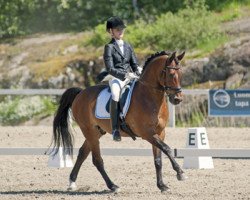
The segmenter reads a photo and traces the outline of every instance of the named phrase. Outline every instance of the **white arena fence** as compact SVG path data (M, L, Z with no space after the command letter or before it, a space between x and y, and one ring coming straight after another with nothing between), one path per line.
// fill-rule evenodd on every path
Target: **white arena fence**
M62 93L66 90L64 89L0 89L0 95L62 95Z
M172 149L172 155L177 158L190 157L200 157L198 156L206 157L221 158L225 158L230 159L228 158L236 159L234 158L241 159L249 159L250 157L250 149L190 149L184 148L186 149L179 148L181 149ZM152 149L134 149L116 148L118 149L110 148L103 148L102 150L101 148L102 155L107 156L153 156L152 151ZM49 148L0 148L0 155L4 156L5 155L13 156L14 155L38 156L47 155L46 152L51 152L47 150ZM78 154L79 148L74 148L74 150L73 151L75 155Z
M173 149L172 154L177 158L181 158L189 156L207 156L215 158L243 158L250 159L250 149L190 149L184 148L186 149ZM66 89L0 89L0 95L61 95ZM106 156L152 156L152 149L112 149L106 148L101 150L103 155ZM45 148L0 148L0 155L46 155L45 152L49 149ZM209 89L191 89L193 90L184 89L183 92L186 95L207 95L208 98ZM169 104L170 115L169 120L169 127L175 127L175 107L171 104ZM74 154L77 154L79 149L75 148L74 150Z

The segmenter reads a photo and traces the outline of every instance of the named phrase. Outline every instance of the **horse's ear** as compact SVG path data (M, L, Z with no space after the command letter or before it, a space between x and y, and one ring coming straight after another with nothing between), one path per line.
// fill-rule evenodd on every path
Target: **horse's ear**
M178 61L181 61L185 55L185 50L183 53L177 56Z
M171 56L170 56L168 60L167 58L166 65L171 64L174 59L175 59L176 55L176 51L174 52L173 52Z

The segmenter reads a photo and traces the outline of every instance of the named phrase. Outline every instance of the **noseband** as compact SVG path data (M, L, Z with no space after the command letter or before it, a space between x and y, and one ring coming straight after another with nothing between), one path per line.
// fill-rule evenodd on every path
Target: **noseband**
M169 92L173 91L174 92L173 96L174 95L178 93L182 92L182 88L180 87L175 87L167 86L167 77L166 79L167 75L167 70L173 69L174 70L180 70L180 67L165 66L163 70L161 71L165 74L165 78L164 81L165 79L165 84L162 86L163 90L168 94L166 95L171 95ZM178 65L178 62L177 63Z

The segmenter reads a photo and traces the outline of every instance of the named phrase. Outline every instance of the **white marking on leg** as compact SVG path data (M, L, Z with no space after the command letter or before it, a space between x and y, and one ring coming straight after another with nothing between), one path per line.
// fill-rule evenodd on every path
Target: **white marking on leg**
M70 180L69 183L69 185L68 190L73 191L74 191L78 188L77 187L76 183Z

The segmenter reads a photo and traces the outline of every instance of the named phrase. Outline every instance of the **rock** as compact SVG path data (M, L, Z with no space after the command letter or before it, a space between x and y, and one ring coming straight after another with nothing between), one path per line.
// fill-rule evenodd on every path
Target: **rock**
M62 83L64 83L66 78L64 74L61 73L57 76L49 78L48 83L49 83L49 87L50 86L53 88L55 88L56 85L58 88L63 88L64 84Z
M248 70L248 71L244 76L242 81L242 85L238 88L243 89L249 89L250 87L250 70Z
M249 18L243 18L235 21L231 21L224 24L224 30L229 34L235 35L244 34L249 34L250 32L250 27Z
M199 59L186 61L185 66L182 70L185 75L183 76L182 77L182 84L183 86L187 86L191 85L195 83L199 83L203 81L202 79L203 77L203 67L207 62L208 64L209 59L207 58L203 58L205 59Z
M228 80L227 87L233 87L231 80L236 78L238 79L242 79L242 76L248 72L250 67L250 37L243 37L245 38L238 39L225 45L221 48L216 51L212 54L207 62L198 62L195 60L188 61L185 65L186 65L183 69L184 76L183 77L183 86L187 86L196 83L203 83L209 81L213 81ZM244 83L250 81L250 79L246 77L244 79ZM239 82L235 85L240 84ZM239 74L235 76L235 74Z
M247 82L239 87L239 89L245 89L249 90L250 86L250 81Z
M4 62L4 60L0 60L0 68L1 68Z
M225 89L234 89L239 87L240 86L243 79L244 75L243 73L237 73L233 75L228 78L225 83Z
M54 41L54 38L57 41L71 37L70 34L54 36L45 35L40 38L29 38L19 42L15 45L19 48L23 50L18 53L13 54L6 52L0 62L0 88L9 88L13 87L20 88L67 88L75 86L88 87L91 85L96 84L96 77L104 67L103 57L85 59L80 57L73 59L64 65L64 69L60 68L61 72L55 75L50 75L50 77L42 78L35 78L35 70L31 70L35 62L43 62L48 54L55 57L62 54L60 49L55 48L50 50L47 54L43 53L41 57L37 58L38 54L40 57L40 49L42 45L46 45ZM247 82L250 81L249 76L244 76L248 73L250 66L250 37L247 36L243 38L239 37L235 41L228 43L221 48L217 50L209 57L198 59L186 60L182 67L183 71L182 86L190 86L190 85L213 81L227 80L226 87L233 88L233 83L232 79L239 78L236 74L244 75L241 82L243 84L247 87ZM64 49L62 53L66 55L70 53L79 54L82 50L76 43ZM138 63L142 63L143 58ZM32 52L36 52L36 54L32 54ZM30 61L26 63L27 60Z
M14 69L20 65L24 59L25 58L30 54L27 52L23 52L19 54L18 54L12 58L9 65L11 69Z
M73 45L68 47L63 51L63 55L65 55L69 53L76 53L78 50L78 45Z
M238 49L235 53L235 61L243 66L248 67L250 67L250 38L249 41L241 46L241 50L239 51Z

